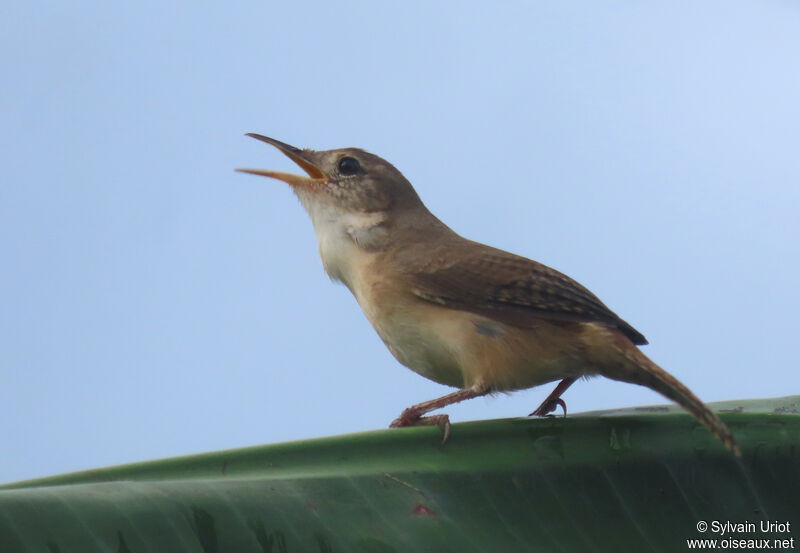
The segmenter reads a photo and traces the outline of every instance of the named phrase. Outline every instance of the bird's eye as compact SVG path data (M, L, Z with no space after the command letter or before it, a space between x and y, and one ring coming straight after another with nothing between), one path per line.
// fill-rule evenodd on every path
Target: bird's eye
M348 176L355 175L361 171L361 167L359 162L357 159L350 157L343 157L338 164L338 169L340 174Z

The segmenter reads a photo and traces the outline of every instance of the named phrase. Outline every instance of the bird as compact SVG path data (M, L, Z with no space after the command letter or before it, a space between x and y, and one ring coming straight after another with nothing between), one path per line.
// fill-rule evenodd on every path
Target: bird
M236 171L280 180L289 185L310 217L325 273L348 288L389 351L403 365L431 380L457 389L441 397L410 406L391 422L390 427L440 425L446 442L451 430L449 415L429 413L455 403L489 394L525 389L557 381L561 382L532 415L546 415L560 406L567 410L561 395L578 378L601 375L610 379L644 386L681 405L738 457L742 453L727 425L681 382L646 356L637 346L648 344L644 336L610 309L589 290L566 275L543 264L460 236L429 211L410 182L389 161L356 147L325 150L301 149L255 132L246 135L273 146L299 166L307 175L260 169L240 169Z

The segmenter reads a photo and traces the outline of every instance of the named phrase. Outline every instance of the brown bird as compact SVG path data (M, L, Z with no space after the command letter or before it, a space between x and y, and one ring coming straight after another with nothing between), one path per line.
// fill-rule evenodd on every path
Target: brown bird
M348 287L384 343L399 362L426 378L459 389L451 394L407 408L390 426L440 425L448 438L450 426L447 414L426 415L447 405L494 392L519 390L562 379L556 389L533 414L543 415L564 404L559 395L579 377L597 375L648 387L683 406L738 456L740 449L726 425L684 385L645 356L636 346L648 343L643 335L605 306L594 294L567 276L541 263L463 238L440 221L426 207L410 183L393 165L381 158L357 148L317 151L297 148L263 135L247 134L278 149L305 170L308 177L271 170L242 169L238 171L280 179L289 184L312 219L324 268L330 277Z

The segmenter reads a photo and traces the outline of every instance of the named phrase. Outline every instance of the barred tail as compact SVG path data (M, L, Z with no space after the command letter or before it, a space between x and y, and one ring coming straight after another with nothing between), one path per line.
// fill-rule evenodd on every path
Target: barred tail
M628 340L619 334L616 343L617 351L622 354L627 362L622 365L616 364L610 364L601 368L601 374L612 379L642 385L658 392L683 407L723 443L736 457L741 457L741 451L736 441L725 423L714 413L690 390L673 376L652 361Z

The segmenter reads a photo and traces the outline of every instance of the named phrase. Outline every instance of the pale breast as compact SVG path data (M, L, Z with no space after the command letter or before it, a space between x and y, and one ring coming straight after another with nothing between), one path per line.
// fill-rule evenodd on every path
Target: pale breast
M376 257L365 263L357 273L352 290L366 316L386 346L399 362L423 376L439 383L462 388L465 384L457 354L451 344L440 336L438 321L440 313L430 305L420 301L407 292L408 286L402 281L393 280L375 265L381 263L380 258Z

